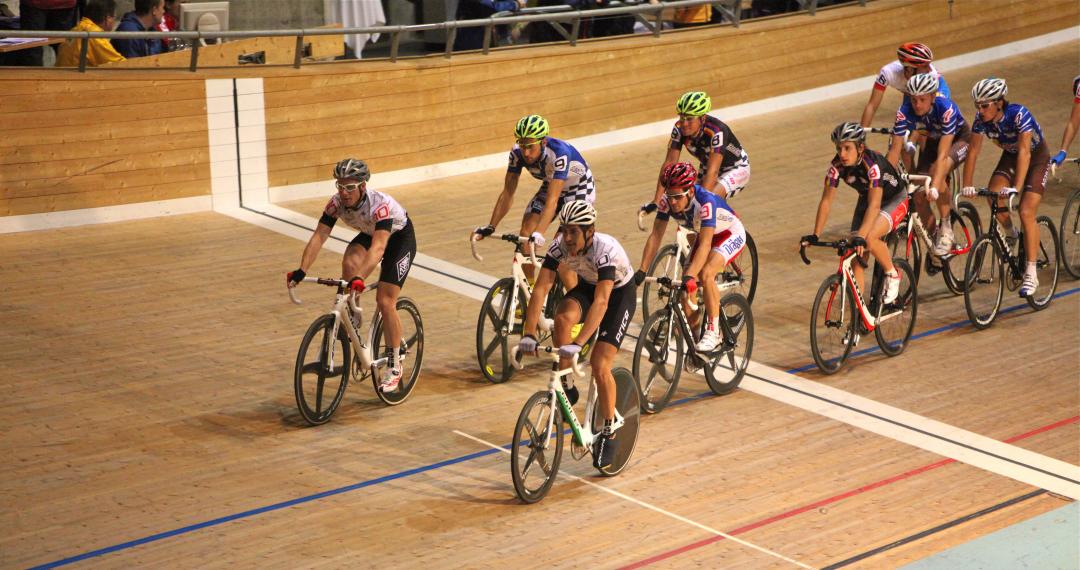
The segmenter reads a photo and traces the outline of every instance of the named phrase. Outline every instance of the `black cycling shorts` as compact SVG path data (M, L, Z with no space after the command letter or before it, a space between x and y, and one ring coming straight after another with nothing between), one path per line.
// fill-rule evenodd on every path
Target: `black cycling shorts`
M392 233L388 240L383 256L379 276L379 282L402 286L411 268L417 249L415 233L410 219L402 229ZM358 233L350 243L369 249L371 245L372 236L365 233Z
M612 345L618 349L625 335L626 330L636 310L636 285L632 280L627 284L612 290L609 298L607 310L599 326L599 334L597 342L604 342ZM578 303L582 311L581 317L583 321L594 299L596 286L587 282L579 277L578 285L564 295L564 302L568 299L573 299Z

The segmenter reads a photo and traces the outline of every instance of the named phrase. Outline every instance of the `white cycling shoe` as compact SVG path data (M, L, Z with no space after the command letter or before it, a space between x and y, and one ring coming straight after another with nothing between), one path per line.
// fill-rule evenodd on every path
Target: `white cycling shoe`
M402 376L402 371L399 369L395 369L387 368L383 374L380 383L379 388L381 392L391 392L398 389Z
M886 274L886 284L883 302L886 305L893 303L898 297L901 280L899 273L894 268L895 275Z
M1019 296L1025 298L1029 297L1035 294L1035 292L1039 284L1037 277L1034 272L1026 271L1023 277L1022 283L1019 289Z
M949 229L942 228L939 232L934 248L934 255L941 257L949 254L954 246L955 242L953 232Z
M709 352L715 350L720 341L720 335L715 323L710 323L706 328L701 338L695 347L698 352Z

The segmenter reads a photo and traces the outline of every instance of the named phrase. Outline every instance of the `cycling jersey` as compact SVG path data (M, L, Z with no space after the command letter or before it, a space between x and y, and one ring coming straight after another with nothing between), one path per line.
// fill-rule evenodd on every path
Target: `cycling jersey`
M965 137L969 132L968 126L957 105L950 99L942 97L935 97L929 110L926 115L918 116L909 100L904 101L897 112L893 133L899 136L905 136L916 130L926 130L929 138L936 139L946 135L954 135L959 138Z
M909 94L907 87L908 78L904 76L904 66L898 61L894 60L881 68L874 85L874 89L880 91L885 91L887 87L891 87L905 95L905 101ZM929 73L937 77L939 81L939 85L938 96L947 98L951 98L951 92L945 80L931 63Z
M905 191L905 186L898 172L882 154L867 148L856 164L850 167L844 166L840 160L839 155L835 156L830 165L825 181L830 187L837 188L841 179L860 194L860 201L867 197L870 188L881 188L883 193L881 203L886 204L898 195Z
M706 115L702 117L703 123L700 131L695 135L683 136L677 124L673 129L668 149L679 150L684 146L700 162L699 171L699 181L703 179L711 154L722 154L722 160L719 172L723 173L727 170L736 167L739 160L748 160L745 151L729 127L725 123L710 115Z
M984 122L977 116L972 127L973 132L982 133L1005 152L1010 153L1017 153L1020 133L1032 132L1030 148L1033 152L1043 141L1043 135L1039 124L1027 108L1017 103L1010 103L1003 111L1003 117L998 121Z
M699 185L694 185L694 194L687 208L681 213L671 212L666 194L662 196L656 214L656 219L666 221L670 218L674 218L678 224L687 229L698 233L701 228L713 227L717 233L728 229L737 223L739 219L737 215L725 199L710 192Z
M544 181L535 197L542 203L546 197L548 184L552 180L565 180L560 197L585 200L593 194L595 189L592 173L583 157L573 146L561 140L548 137L543 151L535 164L526 165L520 147L515 144L509 155L508 172L519 173L525 168L535 179Z
M1080 75L1076 76L1073 81L1074 100L1074 104L1080 103Z
M614 280L616 288L625 285L633 279L634 270L624 249L614 237L595 231L591 243L585 251L579 255L569 255L563 244L563 237L560 233L553 241L543 261L543 268L555 270L562 264L575 271L582 280L594 285L600 280Z
M404 228L408 223L408 216L404 208L388 195L368 188L361 197L359 202L355 208L350 208L344 205L339 194L335 194L327 204L320 219L320 223L333 227L339 218L351 227L365 234L371 235L377 230L384 230L394 233Z

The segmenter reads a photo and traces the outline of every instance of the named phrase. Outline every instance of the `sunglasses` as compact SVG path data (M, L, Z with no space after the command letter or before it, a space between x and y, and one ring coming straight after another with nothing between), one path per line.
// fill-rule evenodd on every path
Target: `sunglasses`
M675 193L667 192L666 196L668 200L680 200L687 197L690 191L690 187L685 187L681 193Z
M541 139L517 139L517 145L521 148L523 148L535 146L541 144Z
M685 123L691 121L695 119L699 119L702 117L698 116L681 114L678 116L678 120Z
M358 182L352 183L345 183L338 181L336 183L336 187L339 191L343 191L347 193L351 193L356 191L360 188L363 183Z
M986 102L982 103L978 103L975 105L977 109L982 110L989 108L995 103L993 102Z

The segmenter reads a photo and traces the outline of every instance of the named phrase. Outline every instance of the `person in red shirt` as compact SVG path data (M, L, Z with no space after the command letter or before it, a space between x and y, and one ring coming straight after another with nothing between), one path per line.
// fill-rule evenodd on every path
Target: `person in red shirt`
M183 0L165 0L165 12L161 21L156 27L156 31L167 32L180 30L180 6ZM175 39L167 38L163 38L162 41L164 51L172 51L179 48L179 43Z

